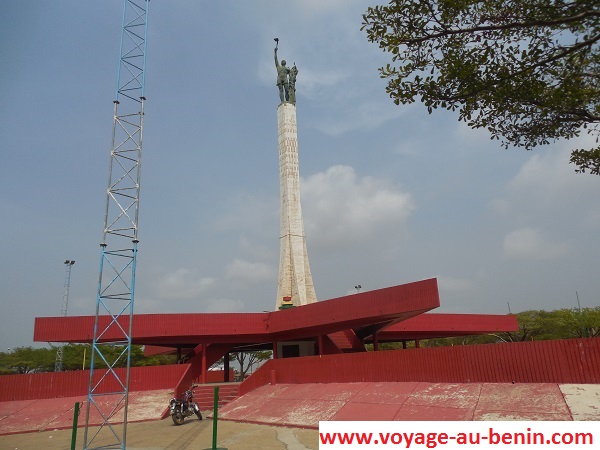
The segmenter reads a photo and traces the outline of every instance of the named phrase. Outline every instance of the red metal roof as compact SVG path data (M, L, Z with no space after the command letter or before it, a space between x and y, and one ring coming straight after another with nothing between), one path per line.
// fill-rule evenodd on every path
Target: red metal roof
M416 316L439 306L439 297L436 279L422 281L351 295L284 310L265 313L199 313L177 314L144 314L134 315L132 339L134 344L166 346L192 346L202 343L255 343L308 338L353 328L357 334L365 336L390 324ZM92 341L94 316L73 316L69 317L47 317L35 319L34 340L40 342L71 342L88 343ZM101 328L109 324L109 316L100 316ZM105 339L110 340L119 335L116 329L113 337L109 329L105 334ZM128 317L121 317L120 325L127 328Z
M459 314L427 313L414 317L402 322L392 325L377 333L378 342L436 338L445 337L490 334L501 332L518 331L518 325L516 316L512 315Z
M436 279L431 279L417 282L355 294L284 310L265 313L197 313L175 314L134 314L132 342L136 344L166 347L194 347L201 343L243 345L266 343L286 340L307 339L351 329L361 338L366 338L377 331L379 341L473 334L516 330L516 319L512 316L422 314L439 306L439 297ZM47 317L35 319L34 340L40 342L64 342L91 343L93 335L94 316L72 316L68 317ZM109 317L104 315L100 319L102 329L108 324ZM104 338L110 340L119 335L116 331L113 337L109 329ZM128 317L124 317L119 321L122 327L127 327Z

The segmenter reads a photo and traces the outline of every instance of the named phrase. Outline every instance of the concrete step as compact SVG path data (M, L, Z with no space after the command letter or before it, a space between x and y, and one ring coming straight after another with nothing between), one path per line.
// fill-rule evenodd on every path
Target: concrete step
M195 401L198 405L201 411L208 411L214 409L214 392L215 386L219 386L218 401L219 409L235 399L239 397L239 383L227 383L229 384L209 385L197 385L193 387Z

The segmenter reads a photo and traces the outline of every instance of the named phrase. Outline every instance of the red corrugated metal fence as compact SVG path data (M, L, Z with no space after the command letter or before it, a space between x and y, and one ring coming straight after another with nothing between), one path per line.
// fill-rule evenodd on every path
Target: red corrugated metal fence
M15 375L0 375L0 401L8 401L66 397L78 396L87 394L89 385L89 370ZM173 389L190 366L187 364L173 365L142 367L132 367L130 374L130 391L139 391L165 389ZM117 389L107 376L107 381L97 393L107 392ZM94 379L99 379L105 371L101 370L95 370ZM118 374L124 379L124 371ZM116 369L118 373L126 369Z
M277 383L315 383L376 381L415 381L457 383L482 382L549 383L600 383L600 338L581 339L413 349L281 359L269 361L240 386L240 396L275 379ZM84 395L88 392L89 371L67 372L0 376L0 401L24 400ZM131 369L130 391L163 389L172 389L189 376L189 364L167 366L137 367ZM102 388L108 391L115 388L108 383ZM101 371L96 371L97 376L101 376Z
M289 383L293 384L308 383L403 381L458 383L480 382L533 383L600 383L600 338L565 340L428 348L318 356L302 358L277 359L263 366L240 387L240 396L270 381L272 370L277 383Z

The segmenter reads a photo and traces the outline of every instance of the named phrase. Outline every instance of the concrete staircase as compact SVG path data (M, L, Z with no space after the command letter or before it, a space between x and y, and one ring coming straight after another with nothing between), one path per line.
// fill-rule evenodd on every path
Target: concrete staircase
M219 409L239 396L239 382L230 382L228 383L220 383L195 385L193 389L194 395L194 400L198 405L201 411L213 411L214 390L217 385L219 389L218 399Z

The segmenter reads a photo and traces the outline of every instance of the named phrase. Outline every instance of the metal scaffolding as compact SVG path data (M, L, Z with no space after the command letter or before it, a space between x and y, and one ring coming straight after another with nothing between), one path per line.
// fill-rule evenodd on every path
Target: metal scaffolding
M99 448L126 448L126 441L132 326L134 306L135 278L138 241L138 222L144 107L144 95L147 25L149 0L124 0L122 29L114 113L109 172L101 253L96 312L92 347L91 364L84 437L84 449ZM89 426L99 424L99 429L91 431Z

